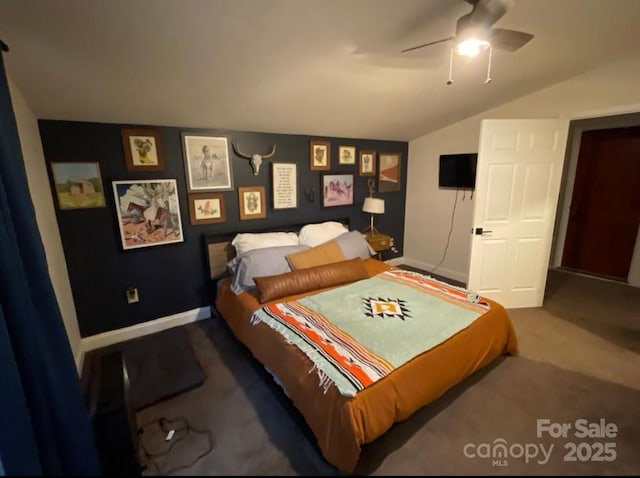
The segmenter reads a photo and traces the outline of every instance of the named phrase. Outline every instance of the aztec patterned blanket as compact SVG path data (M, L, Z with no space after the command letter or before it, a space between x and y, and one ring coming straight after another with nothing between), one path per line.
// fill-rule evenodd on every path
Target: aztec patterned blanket
M436 346L468 326L490 308L477 295L418 273L393 269L372 277L295 301L270 304L254 312L251 318L252 325L263 322L281 334L287 342L295 345L310 358L325 390L333 383L343 395L351 396L382 378L414 357Z

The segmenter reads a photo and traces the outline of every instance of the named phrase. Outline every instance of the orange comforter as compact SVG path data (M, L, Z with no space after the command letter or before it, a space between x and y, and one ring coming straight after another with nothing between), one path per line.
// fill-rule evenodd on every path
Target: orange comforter
M279 333L263 323L251 325L249 320L253 312L263 306L252 293L244 293L236 296L229 288L229 279L219 285L215 305L237 338L247 346L254 356L280 380L288 396L302 414L315 435L325 459L343 472L352 473L360 456L361 446L372 441L383 434L395 423L407 418L420 408L436 399L453 386L501 355L517 353L517 340L510 320L503 306L487 299L492 307L468 327L434 348L419 355L386 377L361 391L354 397L343 396L334 385L325 393L319 385L317 375L309 372L313 365L309 358L294 345L287 344ZM369 258L364 263L371 277L389 268L388 264ZM313 292L279 299L273 302L285 302L318 292Z

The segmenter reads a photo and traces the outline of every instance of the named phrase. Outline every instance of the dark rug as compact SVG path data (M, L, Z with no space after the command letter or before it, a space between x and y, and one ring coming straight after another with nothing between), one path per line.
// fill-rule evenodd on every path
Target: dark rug
M108 351L119 350L123 352L130 383L130 397L132 406L136 411L201 385L207 377L194 354L187 335L183 327L175 327L157 333L130 340L126 342L109 346Z

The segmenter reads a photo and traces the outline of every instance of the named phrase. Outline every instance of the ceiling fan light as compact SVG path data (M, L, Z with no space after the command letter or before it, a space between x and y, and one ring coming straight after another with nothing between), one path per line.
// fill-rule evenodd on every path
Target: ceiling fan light
M489 41L475 38L468 38L463 41L459 42L456 46L456 52L460 55L469 57L473 57L478 55L481 51L489 47L490 45Z

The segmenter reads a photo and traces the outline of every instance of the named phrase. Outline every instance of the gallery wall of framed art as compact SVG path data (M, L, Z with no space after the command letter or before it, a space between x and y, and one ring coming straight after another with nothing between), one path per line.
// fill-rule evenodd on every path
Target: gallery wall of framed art
M386 153L401 153L401 178L405 178L408 144L404 142L184 127L40 120L39 127L50 182L51 194L67 264L81 336L85 337L208 306L212 293L203 241L206 234L248 232L258 229L273 229L280 225L314 223L346 217L352 229L363 230L370 218L360 210L368 191L367 180L374 177L378 188L378 155ZM388 213L376 219L376 226L382 231L393 231L397 245L403 244L405 184L402 180L399 191L375 192L376 196L384 197ZM374 151L374 171L361 166L362 154ZM127 304L126 292L132 285L138 289L140 302ZM332 176L335 196L324 196L324 186L330 189ZM262 163L257 172L251 160L257 153ZM233 143L238 145L243 155L234 152ZM73 201L67 201L73 187Z

